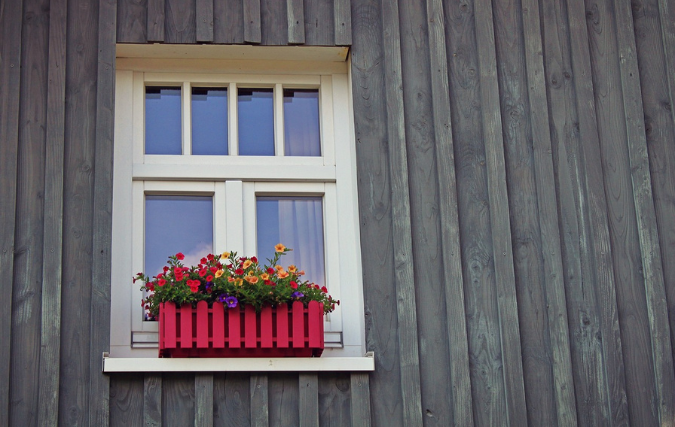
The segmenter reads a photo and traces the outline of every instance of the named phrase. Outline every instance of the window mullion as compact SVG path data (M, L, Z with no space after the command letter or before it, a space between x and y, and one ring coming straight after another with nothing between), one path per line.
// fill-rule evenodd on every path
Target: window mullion
M239 152L238 131L238 91L236 83L230 83L228 89L228 145L228 152L230 156L238 156Z
M182 94L181 98L182 104L182 117L183 149L182 155L191 155L192 152L191 145L191 82L183 82L182 87Z
M276 84L274 90L274 119L275 141L275 156L285 156L284 127L283 104L283 84Z

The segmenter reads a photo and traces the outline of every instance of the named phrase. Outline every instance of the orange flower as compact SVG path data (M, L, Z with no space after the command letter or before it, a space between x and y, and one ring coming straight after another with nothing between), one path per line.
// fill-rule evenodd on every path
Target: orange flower
M286 248L283 244L279 243L280 244L275 245L275 251L278 252L283 252L287 249Z
M215 277L217 278L221 277L224 273L225 272L221 269L222 270L217 270L215 273Z
M289 276L289 275L286 271L282 269L283 270L278 271L277 274L279 278L283 279Z
M305 275L305 271L303 270L302 270L298 272L297 275L298 276L300 276Z
M221 261L228 259L230 257L230 253L226 251L221 254Z
M235 281L235 279L233 277L229 276L228 278L228 282L229 282L231 283Z
M262 273L261 275L261 279L265 281L269 280L269 275L266 273Z
M282 266L278 265L277 264L274 268L278 271L276 272L284 270Z
M234 284L237 286L242 286L243 282L243 279L239 278L238 278L234 280Z
M288 267L288 271L291 273L295 273L297 270L296 266L295 265L291 265Z
M242 266L243 269L246 269L251 266L252 262L250 259L245 260Z
M257 283L258 282L258 278L255 276L246 276L245 279L248 283L253 284Z

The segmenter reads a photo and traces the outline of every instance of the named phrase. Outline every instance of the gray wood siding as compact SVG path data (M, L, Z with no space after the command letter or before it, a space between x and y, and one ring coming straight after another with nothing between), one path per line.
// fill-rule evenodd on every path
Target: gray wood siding
M5 308L0 315L0 426L141 426L562 426L675 425L675 262L675 26L675 4L667 0L282 0L18 0L0 2L0 267ZM374 373L231 373L101 374L101 354L108 349L110 326L110 259L114 109L115 42L350 46L352 73L367 347L377 355Z

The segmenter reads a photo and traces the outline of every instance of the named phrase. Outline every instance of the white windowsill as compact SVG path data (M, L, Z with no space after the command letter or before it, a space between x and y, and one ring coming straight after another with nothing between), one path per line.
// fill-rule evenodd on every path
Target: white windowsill
M103 361L103 372L107 373L118 372L306 372L329 371L374 371L374 352L369 352L363 357L289 358L155 358L110 358L104 352Z

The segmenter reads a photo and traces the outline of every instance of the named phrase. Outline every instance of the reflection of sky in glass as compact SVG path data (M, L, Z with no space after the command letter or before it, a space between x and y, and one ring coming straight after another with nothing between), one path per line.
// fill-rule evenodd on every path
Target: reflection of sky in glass
M181 117L181 89L174 87L146 87L145 112L145 154L182 154Z
M256 206L257 210L257 239L258 257L262 261L273 257L275 244L280 243L294 250L281 257L280 262L285 268L291 265L295 265L306 272L304 278L320 285L325 284L323 220L322 197L258 197Z
M244 89L240 88L238 91L238 117L239 151L239 155L249 155L272 156L275 154L274 143L274 122L273 89Z
M228 126L227 125L227 90L224 88L208 88L194 87L192 90L192 97L191 101L192 111L192 155L227 155Z
M144 272L151 277L159 273L166 264L169 256L181 252L186 256L183 264L187 266L196 265L199 259L212 251L213 241L213 207L212 196L155 196L147 195L145 207L145 267Z
M285 155L290 156L321 156L319 121L319 94L317 89L284 89L284 122L285 144Z

